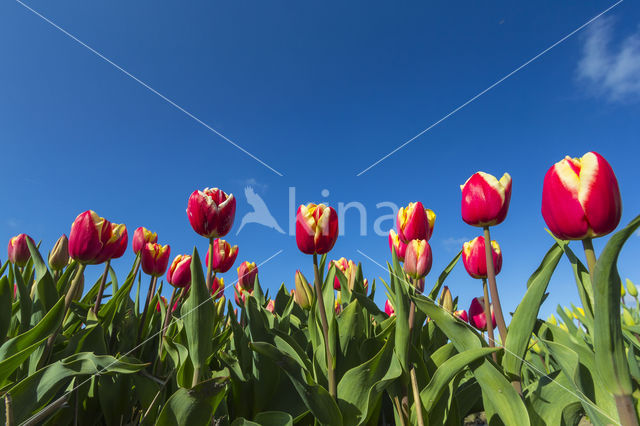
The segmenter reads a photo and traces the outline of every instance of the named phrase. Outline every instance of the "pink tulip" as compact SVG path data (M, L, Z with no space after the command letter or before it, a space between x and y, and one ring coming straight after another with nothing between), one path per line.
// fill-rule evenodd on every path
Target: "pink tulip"
M258 269L255 263L246 261L245 261L237 268L238 276L238 286L250 292L252 292L254 288L254 284L258 273Z
M406 243L412 240L430 240L433 231L436 215L432 210L424 208L421 202L410 203L407 207L400 208L397 215L396 223L399 239Z
M489 174L482 172L478 172L473 175L461 186L462 194L462 218L467 224L480 227L497 225L504 221L507 215L511 194L512 181L510 175L505 173L500 180Z
M236 201L232 193L228 195L220 189L216 188L211 189L207 188L202 191L197 190L192 193L188 202L187 212L190 223L195 232L207 238L217 238L226 235L230 230L234 222L236 206Z
M413 279L420 279L425 277L430 271L432 264L432 254L430 246L426 240L411 240L408 244L403 267L405 272Z
M146 274L158 277L164 274L167 268L170 252L170 246L168 245L162 246L156 243L146 243L141 250L141 265L143 270Z
M218 273L225 273L232 267L237 257L239 249L237 245L232 247L227 241L220 239L215 239L213 242L213 257L212 270ZM209 251L207 251L206 258L206 265L209 265L210 258L209 257Z
M473 278L487 278L487 268L485 248L485 241L483 236L479 236L474 239L463 244L462 257L463 263L466 270ZM495 270L495 275L498 275L501 269L502 263L502 255L501 250L498 244L494 239L491 242L494 268Z
M473 299L468 311L469 319L469 323L476 328L481 331L486 331L487 325L486 316L484 310L484 297L478 297ZM496 327L495 317L492 306L490 306L493 327Z
M389 233L389 246L393 252L394 248L399 261L404 262L407 247L407 243L403 242L396 233L392 228Z
M22 267L26 265L31 256L27 243L27 238L36 246L32 238L25 234L20 234L12 238L11 238L8 244L8 257L9 261L13 263L17 266Z
M395 315L395 311L390 301L387 299L385 303L385 313L390 317L394 315Z
M90 264L95 262L102 250L104 245L110 238L112 229L109 221L99 216L93 210L88 210L78 215L72 225L69 237L69 253L70 257L84 264Z
M275 304L274 300L269 300L269 301L265 309L273 314L275 310Z
M132 241L132 247L135 254L137 255L146 243L157 243L158 238L157 233L152 232L144 227L139 227L134 231L134 235Z
M604 236L613 231L620 222L622 210L621 197L616 177L610 165L600 154L593 152L588 152L580 158L573 158L567 157L550 168L544 178L542 201L542 215L551 232L559 238L572 240Z
M296 241L299 249L306 254L324 254L330 251L334 246L338 236L338 219L336 211L331 207L325 206L323 203L318 205L311 203L307 205L301 205L298 209L296 217Z
M455 317L458 318L463 321L468 323L469 321L467 311L463 310L458 310L453 313L454 318Z
M216 276L213 281L212 284L210 291L215 300L221 298L224 294L225 285L224 284L224 280L222 277L218 277Z
M184 288L191 284L191 272L190 268L192 259L190 255L179 255L174 258L167 272L167 281L176 288Z
M120 258L126 250L128 242L128 235L126 227L124 224L117 224L110 222L106 225L109 230L109 236L103 243L102 249L92 263L99 264L111 259Z

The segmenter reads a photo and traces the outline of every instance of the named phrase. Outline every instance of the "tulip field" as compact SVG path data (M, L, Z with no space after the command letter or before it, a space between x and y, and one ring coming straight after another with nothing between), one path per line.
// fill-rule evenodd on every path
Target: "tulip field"
M259 264L238 260L239 247L223 239L233 228L237 199L218 188L193 191L187 201L187 217L195 233L194 242L203 237L209 242L209 252L171 253L170 245L152 231L140 226L130 237L126 225L113 223L90 210L79 214L53 247L42 247L35 236L19 235L8 241L8 260L0 266L0 418L5 425L387 425L461 425L481 415L491 425L638 425L640 390L640 307L636 286L628 279L624 284L615 264L626 241L640 226L640 217L621 225L622 199L614 172L602 155L590 152L579 158L566 158L551 166L541 184L543 217L550 232L548 252L542 254L513 315L501 309L500 296L501 249L490 233L508 217L512 183L508 173L500 178L478 171L461 186L461 215L465 223L476 228L479 236L464 244L443 271L432 271L433 252L429 243L437 215L419 200L401 208L389 237L388 271L374 281L378 271L369 271L365 280L361 265L332 252L340 227L335 209L323 204L300 205L296 217L296 244L314 268L314 276L305 276L294 265L281 279L296 285L268 292L260 283ZM545 320L539 314L551 278L563 256L571 266L580 298ZM462 268L484 288L469 306L459 306L455 291L445 283L453 268ZM130 249L137 255L128 274L118 276L110 264ZM102 272L97 282L84 281L88 267ZM592 238L608 240L600 254L593 249ZM234 298L224 298L224 288L233 288Z

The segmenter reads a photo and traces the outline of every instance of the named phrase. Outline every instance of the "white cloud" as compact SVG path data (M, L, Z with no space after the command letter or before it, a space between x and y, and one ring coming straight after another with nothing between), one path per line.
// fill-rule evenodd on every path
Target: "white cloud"
M605 97L611 101L623 101L635 98L640 98L640 29L633 34L628 36L619 42L612 41L613 21L609 18L602 18L592 24L586 34L582 57L579 62L577 72L579 80L587 82L589 88L594 94Z
M450 237L443 240L442 239L442 243L447 251L457 251L461 250L464 243L471 240L470 239L470 238L463 237L459 238Z

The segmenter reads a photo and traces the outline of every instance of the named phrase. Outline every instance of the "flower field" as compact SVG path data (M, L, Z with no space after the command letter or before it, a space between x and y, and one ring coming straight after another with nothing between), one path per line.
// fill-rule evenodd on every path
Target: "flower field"
M259 264L237 261L240 248L224 240L234 225L236 198L218 188L193 191L187 201L187 217L195 233L209 242L209 251L177 254L156 233L141 226L130 236L126 225L113 223L91 210L79 214L53 247L40 247L36 239L21 233L8 242L8 259L0 268L0 418L6 425L140 425L461 425L468 416L483 413L490 425L576 425L584 420L596 425L638 425L640 390L640 307L637 288L629 279L624 286L615 263L626 241L640 226L640 216L619 228L623 203L614 171L602 156L591 151L580 158L566 158L551 166L542 183L542 215L550 232L550 248L541 258L513 315L503 311L500 301L501 248L490 232L507 218L512 188L511 177L506 172L500 179L483 172L474 173L461 187L461 216L465 223L477 229L478 237L466 242L444 271L432 271L433 253L429 241L436 225L436 214L418 200L400 209L389 237L388 273L377 280L365 279L361 265L332 253L340 227L335 209L323 204L300 205L296 217L296 244L314 267L314 276L305 277L294 265L281 279L295 283L294 289L283 286L270 296L260 283ZM550 280L563 256L571 263L581 305L566 307L545 321L538 316ZM445 283L452 268L464 268L471 278L481 281L484 292L466 308ZM110 264L130 249L137 255L126 276L117 276ZM87 267L104 271L95 284L84 280ZM608 239L601 253L594 252L592 238ZM384 307L374 302L379 292L387 293ZM225 287L234 287L234 301L224 298Z

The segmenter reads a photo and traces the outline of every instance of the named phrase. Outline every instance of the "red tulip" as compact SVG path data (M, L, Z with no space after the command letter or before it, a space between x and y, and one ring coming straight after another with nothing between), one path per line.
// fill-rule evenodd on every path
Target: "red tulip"
M13 263L17 266L22 267L26 265L31 256L27 243L27 237L35 246L35 244L32 238L25 234L20 234L12 238L11 238L8 244L8 257L9 261Z
M93 210L88 210L78 215L71 227L69 238L69 256L81 263L86 264L94 263L100 254L104 245L109 239L111 235L111 225L109 221L99 216Z
M343 273L347 279L349 288L353 288L351 283L353 274L353 279L355 279L355 273L357 266L352 260L348 260L343 257L338 260L331 261L329 265L329 269L333 265ZM334 289L340 291L341 287L340 281L337 274L334 280Z
M235 287L235 301L238 306L243 306L246 300L247 295L251 295L253 291L253 290L250 291L242 287L239 282L238 282Z
M479 330L484 331L486 330L487 326L486 316L484 310L484 297L478 297L473 299L468 311L469 319L469 323L473 326ZM492 306L490 306L491 316L493 327L496 327L495 317Z
M406 243L412 240L429 240L432 234L435 222L436 215L432 210L424 208L421 202L410 203L407 207L400 208L397 215L396 223L399 239Z
M132 242L133 252L137 255L146 243L157 243L158 238L157 234L149 230L144 227L138 227L134 232Z
M269 301L265 309L273 314L275 310L275 304L274 300L269 300Z
M324 254L330 251L334 246L338 236L338 219L336 211L331 207L325 206L323 203L318 205L311 203L299 207L296 217L296 239L298 247L304 254Z
M396 232L392 229L389 233L389 245L392 252L395 248L396 255L399 261L404 262L405 256L406 254L407 244L401 240Z
M213 271L220 273L225 273L233 266L238 254L238 245L232 247L227 241L220 239L215 239L213 242ZM206 255L206 265L209 265L210 258L209 257L209 249Z
M473 175L461 186L462 194L462 218L467 224L480 227L497 225L505 220L507 214L511 195L512 180L509 174L505 173L500 180L489 174L482 172L478 172Z
M167 300L164 296L160 296L160 297L156 305L156 310L157 312L161 312L161 308L160 303L162 303L166 310L168 304Z
M403 266L405 272L413 279L420 279L425 277L430 271L432 264L432 254L430 246L426 240L411 240L407 246L404 265Z
M603 236L613 231L620 222L622 210L621 197L616 177L610 165L600 154L593 152L588 152L581 158L573 158L567 157L550 168L544 178L542 201L542 215L547 225L553 234L562 239L580 239Z
M458 310L454 312L453 311L453 316L460 319L461 320L468 323L469 321L467 311L463 310Z
M224 294L225 285L224 284L224 280L221 276L220 278L216 276L213 281L212 284L210 291L211 291L211 295L216 299L217 299L221 298Z
M238 276L238 286L250 292L252 292L254 288L254 284L258 273L258 269L255 263L246 261L245 261L237 268Z
M190 255L177 255L173 261L167 272L167 281L176 288L186 288L191 282L191 273L190 268L192 259Z
M395 311L390 301L387 299L385 303L385 313L390 317L394 315L395 315Z
M167 268L170 252L170 246L168 245L162 246L156 243L146 243L141 250L141 265L143 270L146 274L158 277L164 274Z
M474 239L463 244L462 257L463 263L466 270L473 278L487 278L487 269L485 247L485 241L483 236L479 236ZM502 263L502 257L501 250L498 244L494 239L491 242L494 268L495 270L495 275L498 275L501 269Z
M103 241L103 245L102 249L96 258L91 263L99 264L111 259L118 258L122 256L126 250L128 242L128 235L126 227L124 224L117 224L110 222L105 227L110 231L107 239Z
M235 216L236 201L232 193L228 195L220 189L216 188L211 189L207 188L202 191L197 190L192 193L188 202L187 212L190 223L195 232L207 238L216 238L226 235L230 230L233 224Z

